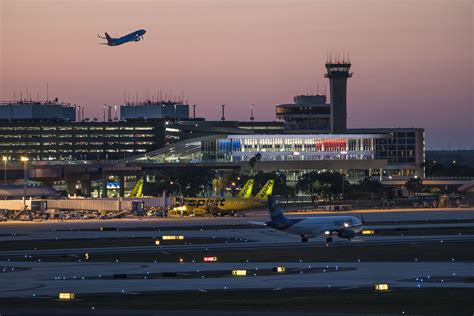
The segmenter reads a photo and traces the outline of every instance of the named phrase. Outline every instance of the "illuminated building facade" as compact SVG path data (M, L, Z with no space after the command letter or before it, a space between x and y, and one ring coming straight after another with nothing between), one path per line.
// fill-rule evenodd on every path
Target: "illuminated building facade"
M150 121L144 121L92 122L42 121L2 121L0 125L0 156L5 156L12 160L19 160L20 156L28 156L31 160L62 161L87 160L106 160L121 159L128 156L140 154L163 146L163 123L157 124Z
M258 153L261 153L261 161L310 160L370 159L375 159L375 140L384 137L383 135L373 135L321 134L287 135L231 135L222 139L218 139L216 144L211 141L203 142L202 146L203 152L203 160L212 159L219 161L248 161Z
M276 115L280 122L269 122L207 121L201 118L189 119L189 106L181 101L149 101L142 103L127 103L120 107L121 121L111 120L111 107L109 107L109 118L106 122L104 105L104 122L84 120L84 108L54 103L0 103L0 155L13 161L9 165L9 178L16 178L15 170L21 169L20 156L28 156L31 160L31 168L41 169L41 177L45 178L47 161L51 164L49 180L57 181L71 170L71 164L81 165L86 169L76 172L68 183L68 192L79 174L86 188L91 187L90 181L100 179L103 187L107 181L103 178L114 177L122 184L129 177L144 176L162 168L178 168L189 165L217 170L236 170L244 174L256 172L249 161L257 155L261 157L257 165L258 171L280 171L285 173L289 182L295 183L303 173L313 171L335 171L340 172L355 180L369 176L382 178L424 176L425 148L424 130L419 128L347 129L347 79L352 76L350 61L327 61L325 77L329 79L331 102L327 102L325 95L302 95L294 97L294 104L281 104L276 106ZM122 191L124 186L109 180ZM75 123L77 113L79 118Z
M393 131L382 130L378 132L367 130L361 130L357 133L345 134L300 134L220 135L208 136L184 140L179 142L134 158L130 163L146 163L150 166L164 164L168 166L188 164L211 166L218 168L236 167L243 173L254 172L249 163L252 157L260 154L259 171L281 171L286 173L290 181L296 181L301 174L313 170L331 170L341 172L353 179L359 179L369 176L381 178L385 177L412 176L424 176L422 164L424 160L424 133L422 129L405 129L403 133L392 135ZM395 142L398 150L385 150Z
M12 121L19 120L23 121L40 120L69 121L76 121L76 106L64 103L52 102L49 101L45 102L23 100L25 101L16 101L10 102L8 101L0 102L0 121Z
M285 129L297 131L302 130L323 133L329 133L331 130L331 105L326 103L326 95L301 95L294 97L294 104L278 104L276 107L276 117L279 119L284 120Z

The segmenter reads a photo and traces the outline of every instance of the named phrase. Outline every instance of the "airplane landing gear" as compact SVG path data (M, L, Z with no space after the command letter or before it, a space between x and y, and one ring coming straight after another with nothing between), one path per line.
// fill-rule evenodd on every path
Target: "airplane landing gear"
M327 243L331 243L333 241L332 237L327 237L326 240Z
M304 236L301 236L301 242L306 243L308 242L309 238Z

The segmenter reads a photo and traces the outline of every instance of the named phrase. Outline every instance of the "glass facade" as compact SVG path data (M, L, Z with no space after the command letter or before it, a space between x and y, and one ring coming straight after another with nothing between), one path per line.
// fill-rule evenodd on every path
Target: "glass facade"
M13 160L17 160L22 156L27 156L33 160L94 160L119 159L153 150L163 146L163 125L161 121L156 123L151 121L127 122L122 121L116 122L57 122L41 121L31 122L5 121L0 124L0 156L6 156Z
M230 135L225 138L203 141L202 146L202 161L225 161L230 162L247 161L260 152L262 161L310 160L369 159L375 159L375 140L384 136L376 135L321 135L315 134L313 135Z
M322 132L329 132L331 129L331 105L326 103L326 95L302 95L294 97L294 104L281 104L276 106L276 117L285 121L284 123L286 129L295 130L312 130Z
M416 136L415 132L388 132L386 138L376 140L376 146L377 158L382 159L388 159L390 163L416 163Z
M425 148L424 145L425 141L424 130L419 128L392 128L382 129L352 129L351 132L359 134L365 132L380 134L386 136L375 140L375 157L378 159L386 159L388 162L388 167L383 170L382 177L410 177L415 175L420 176L424 176L424 171L422 165L424 161Z

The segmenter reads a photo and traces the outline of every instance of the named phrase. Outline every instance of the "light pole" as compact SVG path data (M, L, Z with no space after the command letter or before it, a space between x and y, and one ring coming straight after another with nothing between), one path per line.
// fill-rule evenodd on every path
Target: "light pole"
M253 123L254 119L254 110L255 106L256 105L252 104L250 106L250 119Z
M224 121L225 121L225 106L227 105L223 104L221 105L222 109L222 115L221 120Z
M7 156L3 156L2 159L4 163L4 183L6 186L7 182L7 162L8 158Z
M344 190L345 190L344 184L345 186L345 175L344 173L340 174L342 175L342 198L343 202L345 199L344 192L345 194Z
M250 120L252 124L251 123L251 128L253 131L254 127L253 123L254 121L254 109L255 105L253 104L251 104L250 107Z
M27 169L27 163L29 160L29 158L25 156L21 156L20 160L24 163L24 204L24 210L26 210L26 183L27 177L26 173Z

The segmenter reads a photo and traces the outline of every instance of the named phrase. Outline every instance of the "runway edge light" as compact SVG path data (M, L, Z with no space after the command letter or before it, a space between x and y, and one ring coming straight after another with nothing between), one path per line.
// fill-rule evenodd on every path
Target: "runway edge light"
M247 270L232 270L232 275L235 276L246 276L247 274Z
M155 245L160 245L160 240L155 240Z
M217 262L217 257L213 256L215 257L209 256L205 256L207 257L203 257L203 261L206 262Z
M165 235L163 237L162 235L162 240L184 240L184 236L180 235L181 236Z
M377 291L388 291L389 289L389 285L385 283L381 283L383 284L375 284L374 286L374 290Z
M74 300L76 296L75 293L62 292L60 293L59 294L59 299L62 300Z

